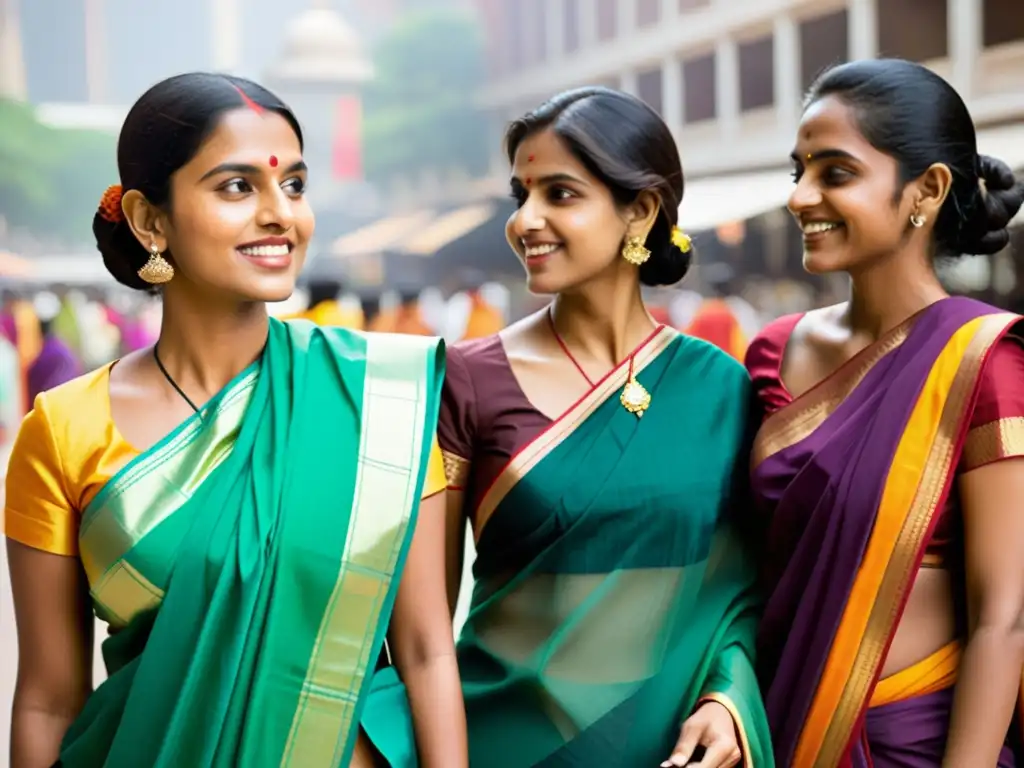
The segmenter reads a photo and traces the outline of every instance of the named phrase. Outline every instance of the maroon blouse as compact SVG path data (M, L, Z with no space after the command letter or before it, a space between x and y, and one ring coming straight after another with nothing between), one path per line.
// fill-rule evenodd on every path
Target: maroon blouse
M438 440L444 459L449 489L464 491L467 509L474 510L492 483L518 451L551 425L551 420L532 405L518 384L499 335L491 335L483 338L464 341L448 347L446 379L443 386L438 429Z
M1013 336L1006 336L1000 340L992 351L982 373L978 395L959 469L961 473L1001 459L1024 456L1024 347L1021 340ZM795 401L782 380L781 371L785 350L792 333L804 314L795 314L782 317L766 325L751 344L747 352L746 365L766 418ZM925 559L925 565L938 565L943 562L960 526L958 496L953 493L929 543Z

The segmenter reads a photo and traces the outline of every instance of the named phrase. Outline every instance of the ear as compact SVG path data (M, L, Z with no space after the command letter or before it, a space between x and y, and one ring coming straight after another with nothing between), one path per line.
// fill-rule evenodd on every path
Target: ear
M122 196L122 209L125 215L126 222L143 248L149 251L152 244L156 244L159 252L167 251L166 216L160 209L150 203L139 190L129 190Z
M640 193L635 201L627 207L625 218L627 226L626 237L638 236L645 239L653 227L661 208L661 199L656 193L650 190L645 190Z
M953 179L952 174L948 166L942 163L934 163L915 181L918 212L928 220L934 223L950 191Z

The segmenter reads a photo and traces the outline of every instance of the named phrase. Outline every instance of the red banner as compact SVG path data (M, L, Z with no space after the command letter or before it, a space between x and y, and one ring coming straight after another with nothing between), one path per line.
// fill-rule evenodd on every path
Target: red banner
M340 98L336 104L333 147L333 160L332 164L333 176L336 180L359 180L363 178L362 150L361 141L362 117L360 97L352 95Z

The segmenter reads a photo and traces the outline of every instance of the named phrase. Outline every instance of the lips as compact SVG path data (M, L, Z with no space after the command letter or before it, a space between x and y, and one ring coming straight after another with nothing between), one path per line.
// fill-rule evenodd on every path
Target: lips
M561 249L561 245L557 243L541 243L543 244L526 245L524 249L524 259L528 267L537 267L549 260L554 253Z
M271 237L245 244L236 248L241 255L254 264L267 269L284 269L290 267L292 260L291 253L294 247L289 239L278 237Z

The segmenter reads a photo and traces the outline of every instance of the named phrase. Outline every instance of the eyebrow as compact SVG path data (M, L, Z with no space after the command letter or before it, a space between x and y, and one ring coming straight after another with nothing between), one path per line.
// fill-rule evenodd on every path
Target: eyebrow
M215 167L206 173L201 177L200 181L204 181L216 175L224 173L236 173L246 175L256 175L262 173L264 169L255 165L247 164L225 163ZM300 160L294 163L283 171L285 173L294 173L308 170L305 162Z
M537 177L535 182L547 185L562 182L567 182L581 184L585 184L585 181L566 173L556 173L543 176ZM517 184L522 185L522 182L518 176L513 176L510 181L511 184Z
M802 154L794 150L790 156L791 160L795 163L803 164L811 162L829 159L844 159L858 161L857 157L847 151L838 149L826 149L819 152L807 154Z

